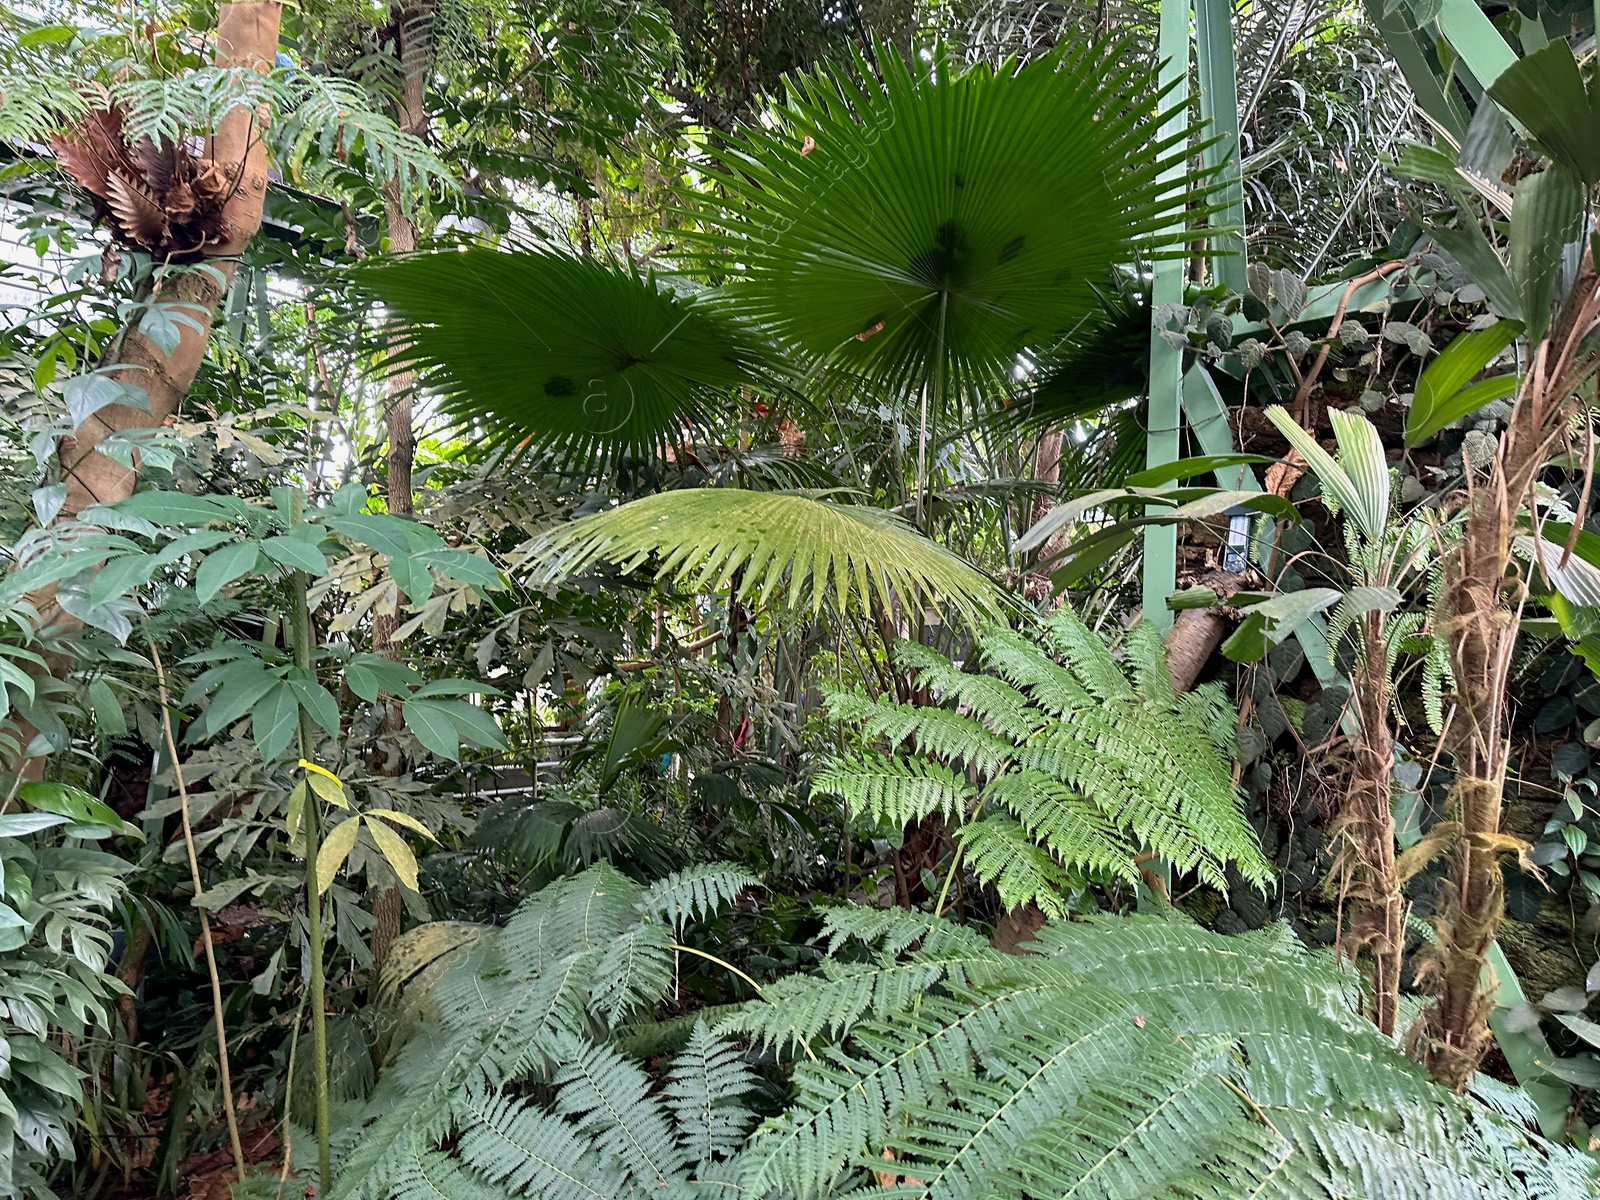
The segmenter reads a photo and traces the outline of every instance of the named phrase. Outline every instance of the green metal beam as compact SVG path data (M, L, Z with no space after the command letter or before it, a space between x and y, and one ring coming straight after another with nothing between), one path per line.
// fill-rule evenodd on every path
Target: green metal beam
M1151 333L1150 374L1146 466L1162 466L1179 458L1182 351L1168 343L1153 326ZM1191 42L1191 0L1161 0L1158 55L1161 62L1157 85L1165 91L1169 115L1161 130L1161 137L1177 136L1184 130ZM1169 525L1146 526L1144 541L1142 606L1144 617L1161 629L1169 627L1174 617L1166 602L1176 587L1176 529ZM1154 263L1152 285L1152 309L1183 302L1184 262L1178 257ZM1175 183L1182 178L1185 167L1180 161L1168 169L1163 179ZM1181 213L1175 227L1181 229Z
M1207 138L1216 139L1204 150L1203 161L1219 185L1215 197L1218 207L1210 222L1220 230L1210 237L1214 273L1233 292L1243 294L1246 289L1245 216L1241 172L1238 89L1231 0L1195 0L1195 26L1199 107Z

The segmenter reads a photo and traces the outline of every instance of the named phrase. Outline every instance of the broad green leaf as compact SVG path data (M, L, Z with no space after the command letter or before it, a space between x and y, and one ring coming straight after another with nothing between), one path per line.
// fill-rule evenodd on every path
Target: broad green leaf
M1313 615L1340 600L1342 593L1330 588L1312 588L1296 592L1284 593L1241 609L1243 619L1240 625L1221 647L1225 656L1236 662L1258 662L1274 646L1281 642L1297 627Z
M255 704L251 712L253 736L263 760L270 762L277 758L288 746L296 731L299 707L295 691L288 683L279 681L275 683Z
M457 696L481 694L488 695L500 695L499 690L488 684L462 679L443 679L430 682L416 689L413 698L429 698L443 696Z
M89 586L88 601L92 607L101 605L116 597L120 597L148 581L159 560L152 554L136 553L111 558L102 567Z
M1542 171L1526 177L1517 185L1509 238L1511 273L1520 294L1529 343L1536 344L1545 336L1552 314L1565 246L1580 236L1585 194L1577 179L1560 164L1553 164Z
M243 541L222 547L209 553L196 571L195 592L197 602L203 605L215 597L222 588L255 569L260 555L258 545L252 541Z
M391 557L388 566L389 573L395 583L413 605L421 605L431 596L434 586L433 576L425 559L408 553Z
M1489 241L1471 212L1462 215L1460 227L1452 229L1430 228L1429 235L1467 271L1472 280L1485 294L1495 311L1505 319L1521 320L1523 315L1522 299L1505 263Z
M423 746L435 754L452 761L458 761L460 756L460 734L454 721L443 705L447 702L434 700L412 700L405 703L402 710L407 727L414 733Z
M423 551L416 556L419 560L437 569L447 577L483 589L495 589L503 586L503 579L500 571L487 558L454 548L444 548L435 550Z
M190 737L202 735L216 737L254 708L259 699L280 682L278 676L253 659L245 659L229 665L222 683L204 713L203 726L192 727ZM184 699L189 702L194 689Z
M92 794L70 785L53 782L33 781L22 785L18 790L18 798L35 810L63 815L77 822L103 824L120 830L124 823L114 810Z
M402 883L413 892L419 890L418 869L414 854L405 840L382 822L366 819L366 828L391 868Z
M68 823L70 818L63 815L46 812L31 812L29 813L11 813L0 815L0 838L25 836Z
M177 491L158 491L143 491L115 505L117 511L151 521L159 525L204 524L215 521L230 520L235 514L230 507L217 498L191 495Z
M1496 385L1476 392L1466 398L1465 403L1475 403L1476 407L1465 409L1462 394L1470 380L1488 365L1523 332L1521 322L1502 320L1486 329L1459 334L1423 371L1418 381L1407 422L1406 441L1408 446L1416 445L1490 401L1480 398L1498 392L1507 396L1517 386L1515 373L1482 382Z
M235 536L231 531L221 530L199 530L176 538L160 550L155 556L158 563L164 565L200 551L206 551L232 540Z
M105 678L97 677L87 686L90 704L98 731L112 737L119 737L127 733L126 717L117 696Z
M289 567L303 571L315 578L325 575L328 568L326 559L314 545L300 538L285 536L274 536L260 542L260 549L274 561Z
M326 892L355 845L361 825L360 817L352 816L327 830L318 852L315 873L318 893Z
M1590 187L1600 182L1600 90L1588 94L1572 51L1565 39L1557 38L1542 49L1526 55L1503 72L1489 89L1490 95L1523 126L1542 149Z
M1128 476L1123 482L1129 487L1157 487L1165 483L1211 473L1232 467L1270 463L1274 460L1266 456L1251 454L1234 453L1197 456L1180 459L1168 464L1147 469Z
M303 678L292 671L287 681L294 692L300 706L331 736L337 738L340 733L340 716L337 703L331 693L315 680Z
M378 655L358 654L344 668L344 678L351 691L369 703L375 703L383 690L399 696L406 695L421 682L421 677L407 665Z

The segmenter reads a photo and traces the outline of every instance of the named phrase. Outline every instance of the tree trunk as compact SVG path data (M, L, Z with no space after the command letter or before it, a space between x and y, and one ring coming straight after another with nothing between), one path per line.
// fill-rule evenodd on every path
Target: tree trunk
M1354 740L1354 764L1349 788L1333 830L1346 841L1342 856L1352 919L1343 933L1343 944L1356 954L1365 949L1372 959L1374 992L1371 1018L1382 1033L1393 1038L1397 1023L1404 940L1405 903L1396 867L1395 830L1392 809L1393 744L1389 728L1391 701L1385 645L1385 615L1374 611L1362 619L1363 647L1351 679L1361 729Z
M1447 744L1457 776L1452 795L1461 826L1440 921L1438 950L1421 975L1435 997L1411 1049L1436 1077L1459 1090L1469 1083L1492 1039L1486 1020L1492 999L1481 987L1486 951L1496 936L1503 912L1503 884L1498 855L1509 846L1500 831L1507 761L1507 690L1519 624L1520 594L1507 599L1513 544L1522 510L1534 483L1581 404L1577 391L1594 373L1600 359L1586 344L1600 322L1600 284L1587 251L1577 280L1547 339L1532 349L1529 369L1486 478L1476 481L1468 467L1466 532L1448 567L1452 617L1448 630L1455 703Z
M413 474L415 450L412 399L414 373L408 369L393 369L388 377L385 413L387 440L385 503L388 512L403 515L413 514ZM420 137L424 132L426 84L433 57L427 8L402 5L396 8L395 23L398 56L401 64L401 91L396 121L403 129ZM376 982L393 941L401 933L402 897L397 888L385 888L374 901L375 925L369 938ZM417 250L418 227L407 211L396 180L389 180L384 188L385 219L389 253L400 254ZM373 646L376 653L392 654L397 617L379 613L373 622ZM385 731L398 732L403 722L397 705L391 705L384 722ZM400 344L391 349L391 362L402 361L407 346Z
M204 361L212 320L234 277L238 259L260 228L268 180L268 162L261 128L267 113L239 105L225 114L213 133L208 152L216 166L237 176L238 186L223 209L230 240L206 248L204 268L178 272L158 286L163 299L188 306L183 311L199 326L179 325L179 340L170 355L151 342L134 323L124 326L111 343L99 366L118 369L118 381L140 386L149 396L150 410L110 404L94 413L57 444L60 473L68 491L60 515L71 519L93 504L118 502L133 495L139 475L97 449L108 437L161 426L176 412ZM282 9L276 1L224 3L219 10L214 61L218 67L250 67L267 74L275 65ZM55 603L53 586L28 597L39 612L41 626L63 634L81 625ZM9 766L26 778L41 774L44 760L24 754ZM52 654L45 656L48 671L60 676L68 665ZM29 746L34 730L19 721L20 744Z
M207 268L181 272L162 285L163 298L184 303L201 328L180 327L180 340L169 357L133 325L121 330L100 366L128 368L117 372L118 381L142 387L149 395L150 411L114 404L97 411L60 442L59 457L68 492L62 514L72 517L92 504L116 502L132 495L138 474L96 450L107 437L132 430L158 427L174 414L195 379L206 352L212 318L236 271L236 260L259 230L268 180L266 147L261 132L266 113L240 106L225 114L215 130L209 154L220 168L238 171L239 185L223 210L231 239L206 249ZM218 17L215 62L218 67L250 66L265 73L274 68L282 8L276 2L222 4Z

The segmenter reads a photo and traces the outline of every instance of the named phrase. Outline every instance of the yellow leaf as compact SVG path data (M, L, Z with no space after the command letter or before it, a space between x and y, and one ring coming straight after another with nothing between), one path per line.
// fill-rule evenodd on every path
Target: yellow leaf
M354 846L359 832L360 818L352 817L333 827L322 844L316 860L316 879L319 894L327 890Z
M368 820L367 827L374 841L401 882L412 891L419 891L417 863L412 851L403 838L381 822Z
M369 818L369 826L371 817L380 817L412 830L436 842L438 839L418 820L406 814L383 808L375 808L366 810L365 816Z
M287 837L292 841L296 837L303 814L305 801L307 796L307 789L304 779L295 785L290 794L285 824Z
M344 794L343 785L337 780L330 781L319 774L311 774L306 777L311 789L320 798L338 808L347 809L349 806Z
M309 760L301 758L298 762L298 766L311 774L322 776L336 783L341 783L338 776L331 771Z

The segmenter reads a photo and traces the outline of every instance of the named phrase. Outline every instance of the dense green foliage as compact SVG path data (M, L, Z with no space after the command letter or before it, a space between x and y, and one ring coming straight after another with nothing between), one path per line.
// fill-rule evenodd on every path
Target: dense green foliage
M1600 203L1593 13L1575 0L1521 5L857 0L459 0L126 6L78 0L0 9L0 663L0 1199L597 1198L1593 1196L1600 1093L1600 524L1592 515L1600 287L1590 235Z

